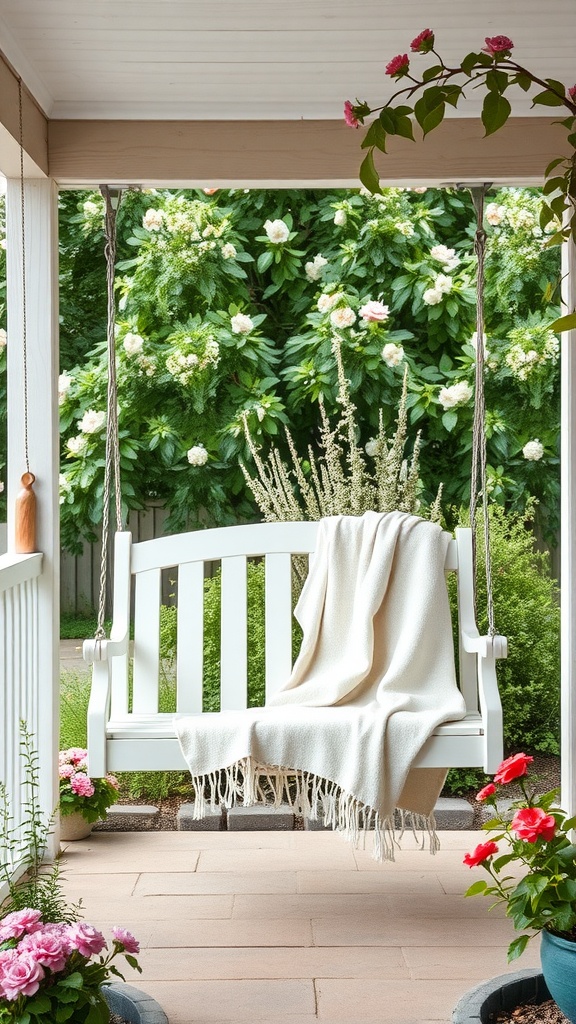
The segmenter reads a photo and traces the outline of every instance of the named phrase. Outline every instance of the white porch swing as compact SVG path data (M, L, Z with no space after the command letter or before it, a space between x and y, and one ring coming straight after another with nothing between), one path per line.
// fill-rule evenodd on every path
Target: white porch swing
M314 553L320 524L313 522L270 523L211 529L135 543L122 527L120 494L115 367L114 314L115 211L109 189L103 188L106 204L109 375L107 446L99 625L96 637L84 643L84 659L94 667L88 714L88 755L90 775L100 777L111 771L182 769L187 767L175 730L176 716L203 715L203 604L205 563L221 563L221 650L220 683L221 710L239 712L247 708L247 658L250 639L247 629L247 559L262 558L265 565L265 648L266 702L281 689L292 669L292 558ZM458 573L458 639L459 685L466 706L463 718L438 725L420 749L412 767L442 769L474 766L492 774L503 757L502 712L496 676L496 659L506 657L506 638L496 635L490 581L484 422L483 345L477 347L472 479L471 528L459 528L447 547L445 571ZM166 568L177 578L176 714L159 712L161 577ZM484 509L489 625L488 635L480 636L475 619L473 536L477 498L481 493ZM116 528L114 558L113 621L109 640L104 631L109 500L112 474L115 482ZM484 187L472 189L477 211L476 251L478 256L478 339L483 337L482 291L484 246L483 215ZM131 585L134 589L133 654L130 648ZM134 671L129 685L130 659Z

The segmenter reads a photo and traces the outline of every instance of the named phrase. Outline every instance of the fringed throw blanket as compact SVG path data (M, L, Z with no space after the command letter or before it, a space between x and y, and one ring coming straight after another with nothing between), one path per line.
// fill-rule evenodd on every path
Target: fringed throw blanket
M373 829L376 859L394 859L394 809L411 812L413 825L429 829L434 851L433 808L444 781L444 770L411 768L423 744L441 722L463 718L466 709L455 679L452 631L444 568L449 537L436 525L405 513L366 513L363 517L341 516L327 518L320 522L316 550L295 614L303 629L302 647L289 679L265 708L178 717L176 727L182 750L191 772L196 795L195 817L203 817L207 800L211 806L287 801L311 819L322 813L326 821L355 841L368 829Z

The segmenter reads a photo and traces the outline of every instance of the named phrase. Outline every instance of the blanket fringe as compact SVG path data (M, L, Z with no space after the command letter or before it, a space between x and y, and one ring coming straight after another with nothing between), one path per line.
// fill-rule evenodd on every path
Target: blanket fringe
M435 854L440 847L433 814L426 816L400 810L383 818L372 808L364 804L334 782L305 771L261 764L248 757L240 760L226 768L204 775L192 775L192 782L195 794L193 818L199 820L206 816L207 810L215 811L218 807L251 806L262 804L274 807L287 804L298 814L313 821L322 817L326 825L338 831L357 848L364 848L369 834L373 837L372 855L378 862L393 861L405 830L410 829L423 849L427 836L430 853Z

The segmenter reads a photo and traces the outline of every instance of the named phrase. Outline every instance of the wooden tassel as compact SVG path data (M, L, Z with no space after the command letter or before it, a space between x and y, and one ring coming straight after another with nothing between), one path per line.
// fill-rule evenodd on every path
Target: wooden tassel
M21 478L22 489L18 494L16 500L15 523L15 552L23 554L36 552L36 496L32 488L35 481L35 475L27 471Z

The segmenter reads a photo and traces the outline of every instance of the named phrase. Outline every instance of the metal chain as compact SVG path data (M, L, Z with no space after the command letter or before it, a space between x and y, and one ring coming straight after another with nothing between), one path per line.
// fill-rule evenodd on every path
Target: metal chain
M25 242L26 242L25 219L24 155L23 140L23 112L22 79L18 78L19 115L20 179L21 228L22 266L22 349L23 371L24 421L24 451L26 472L30 474L28 423L29 402L28 397L27 329L26 273Z
M478 500L481 495L482 503L488 626L489 635L493 637L496 633L495 626L490 547L490 534L488 509L484 374L485 359L484 342L484 269L486 242L486 233L483 226L484 216L484 200L488 186L484 185L480 187L469 187L476 212L477 221L474 245L474 250L477 257L477 305L476 328L475 393L472 445L472 457L470 511L470 521L472 534L474 570L473 574L475 612L477 603L476 530L476 517Z
M120 460L118 422L118 407L115 336L115 296L114 292L116 247L116 223L117 209L112 201L110 189L103 185L101 189L105 203L105 247L107 290L107 351L108 369L106 447L103 498L102 541L100 572L100 585L97 628L94 639L105 639L104 627L106 604L110 503L112 476L114 480L116 530L123 531L120 475ZM118 204L121 196L118 192Z

